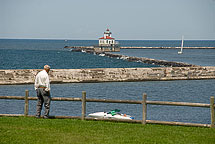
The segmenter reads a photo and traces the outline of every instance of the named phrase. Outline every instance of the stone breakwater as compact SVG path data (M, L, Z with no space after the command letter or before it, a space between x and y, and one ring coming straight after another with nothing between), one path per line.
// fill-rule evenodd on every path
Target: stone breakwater
M197 67L197 65L190 64L181 62L173 62L164 60L160 60L148 58L142 57L133 57L117 54L110 53L104 52L97 52L93 51L89 50L91 51L87 50L89 51L84 51L84 52L98 55L103 56L105 56L113 58L121 59L129 61L137 62L141 62L143 63L156 65L168 67Z
M105 53L106 56L111 57L115 57L129 61L140 62L150 64L163 66L170 67L193 67L198 65L196 65L186 63L178 62L174 62L162 60L153 59L149 58L141 57L133 57L121 55L109 53Z
M50 77L51 83L63 83L96 82L116 82L137 81L141 81L164 80L181 80L214 79L215 77L215 67L158 67L156 68L107 68L85 69L52 69L50 73ZM36 74L42 70L36 69L25 69L21 70L0 70L0 85L17 84L33 84L35 79Z

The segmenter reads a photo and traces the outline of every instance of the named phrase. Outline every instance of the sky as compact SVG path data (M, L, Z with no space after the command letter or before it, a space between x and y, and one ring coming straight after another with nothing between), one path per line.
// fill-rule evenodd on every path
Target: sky
M168 40L181 39L182 35L184 35L184 39L196 40L215 40L215 0L0 0L0 38L15 38L44 39L42 38L51 39L97 40L98 38L103 36L103 33L108 27L112 33L112 37L113 37L119 40Z

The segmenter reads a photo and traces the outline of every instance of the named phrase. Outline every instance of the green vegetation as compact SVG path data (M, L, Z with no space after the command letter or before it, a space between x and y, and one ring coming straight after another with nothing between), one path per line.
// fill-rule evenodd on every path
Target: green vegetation
M38 119L30 117L26 118L22 117L0 117L0 144L17 143L36 143L40 144L49 143L62 143L60 144L71 143L75 144L78 143L91 143L100 144L107 143L111 144L122 143L135 143L133 144L142 143L158 143L169 144L167 143L176 144L193 144L191 143L200 144L215 144L215 128L206 128L190 127L158 125L154 125L148 124L144 126L140 124L123 123L98 121L85 121L70 119Z

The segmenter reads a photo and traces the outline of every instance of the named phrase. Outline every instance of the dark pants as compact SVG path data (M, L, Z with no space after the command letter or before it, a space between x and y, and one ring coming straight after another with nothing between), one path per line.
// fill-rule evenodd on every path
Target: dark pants
M36 116L40 116L41 114L41 112L43 104L44 103L45 110L44 115L45 116L49 117L47 116L49 116L50 106L51 99L50 92L45 91L43 88L39 88L36 90L38 99L36 110Z

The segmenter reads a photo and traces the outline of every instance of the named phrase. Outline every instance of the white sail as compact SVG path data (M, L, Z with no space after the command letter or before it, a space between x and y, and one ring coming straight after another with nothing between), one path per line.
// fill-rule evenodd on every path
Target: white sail
M182 38L181 49L178 53L178 54L182 54L183 52L183 48L184 36L182 36Z

